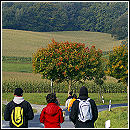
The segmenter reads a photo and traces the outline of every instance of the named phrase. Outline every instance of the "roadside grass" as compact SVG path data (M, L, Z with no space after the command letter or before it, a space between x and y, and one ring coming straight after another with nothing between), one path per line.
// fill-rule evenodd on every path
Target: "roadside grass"
M120 107L118 108L112 108L111 111L107 111L109 110L105 111L99 112L99 114L98 118L95 123L95 127L98 128L105 128L105 122L108 120L110 120L110 128L128 128L128 107Z
M128 100L127 93L105 93L103 94L105 102L104 104L98 100L98 93L89 93L89 97L94 100L95 100L96 105L108 105L110 100L111 100L111 103L114 104L128 103ZM32 104L46 105L47 104L46 99L46 97L48 93L24 93L23 95L24 99L28 101ZM65 105L65 102L68 94L66 93L56 93L57 98L60 100L60 105ZM14 96L13 93L2 93L2 101L6 101L8 102L12 100ZM79 96L78 92L77 95L78 96Z

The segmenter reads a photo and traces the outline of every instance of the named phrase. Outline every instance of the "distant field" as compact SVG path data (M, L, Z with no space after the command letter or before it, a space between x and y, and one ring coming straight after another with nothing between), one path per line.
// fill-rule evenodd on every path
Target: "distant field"
M26 57L32 57L32 53L36 52L37 49L43 47L47 47L48 44L52 42L50 41L54 38L57 41L64 41L77 42L81 42L86 44L86 46L88 46L95 45L97 49L99 48L105 51L111 50L114 46L118 46L119 45L121 41L112 39L111 35L106 33L95 32L81 31L71 31L53 32L39 32L23 31L19 30L3 29L2 32L2 56L7 56Z
M27 64L13 63L4 63L3 61L2 66L2 71L9 72L19 72L32 73L32 64Z
M41 80L41 75L40 74L28 73L23 72L25 73L19 72L4 72L3 70L2 75L2 80L4 81L5 80L9 80L14 79L18 81L18 80L27 81L35 81L33 80L38 81L39 81L39 82L44 80L42 78ZM106 83L116 83L117 81L118 80L112 77L106 76L105 84ZM92 81L86 81L89 82L94 82Z

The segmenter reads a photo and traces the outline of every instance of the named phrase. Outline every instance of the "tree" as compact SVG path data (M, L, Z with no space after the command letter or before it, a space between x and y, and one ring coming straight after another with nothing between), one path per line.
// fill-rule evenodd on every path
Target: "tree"
M112 26L112 30L111 33L112 37L115 37L116 39L120 39L118 40L124 39L128 37L128 11L127 11L116 20L115 21Z
M102 59L101 61L102 52L100 49L96 50L95 46L93 46L89 49L87 46L85 49L85 44L81 43L73 42L73 43L66 41L68 42L56 42L53 38L52 43L48 44L48 47L46 48L42 48L38 49L36 53L33 54L32 62L33 64L33 72L35 73L39 73L41 74L43 79L47 79L51 80L51 79L56 82L68 81L69 87L68 93L71 89L71 87L73 83L79 81L89 79L87 80L91 80L93 79L97 84L101 84L102 83L102 79L104 76L104 74L102 70Z
M77 31L82 30L86 31L111 33L114 37L119 35L121 39L122 38L127 36L128 28L128 13L124 13L128 11L128 2L3 2L2 5L2 28L5 29L16 29L21 30L36 31L41 32L62 31Z
M124 44L119 45L121 46L115 47L114 46L113 50L114 51L109 54L109 58L108 62L107 69L106 73L111 76L119 80L118 81L118 82L122 82L126 84L128 87L128 47L126 43Z

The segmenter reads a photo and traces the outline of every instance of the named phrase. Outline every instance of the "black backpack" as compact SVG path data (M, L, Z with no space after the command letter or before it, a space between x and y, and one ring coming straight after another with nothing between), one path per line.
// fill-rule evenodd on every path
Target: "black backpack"
M23 104L24 100L23 102L19 104L15 104L13 101L14 105L14 106L11 113L11 122L13 126L14 127L18 128L19 127L23 127L25 123L24 115L24 111Z

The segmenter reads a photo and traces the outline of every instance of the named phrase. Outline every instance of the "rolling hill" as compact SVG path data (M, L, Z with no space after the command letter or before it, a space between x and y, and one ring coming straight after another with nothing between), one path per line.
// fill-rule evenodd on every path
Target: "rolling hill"
M39 32L25 31L19 30L3 29L2 32L2 56L28 57L32 57L32 53L34 53L38 48L45 47L50 43L53 38L56 40L54 41L60 41L79 42L84 43L87 45L85 46L90 46L95 45L97 49L102 49L103 51L107 51L111 50L114 46L118 46L121 42L121 40L116 40L112 39L111 34L104 33L98 32L80 31L67 31L49 32Z

